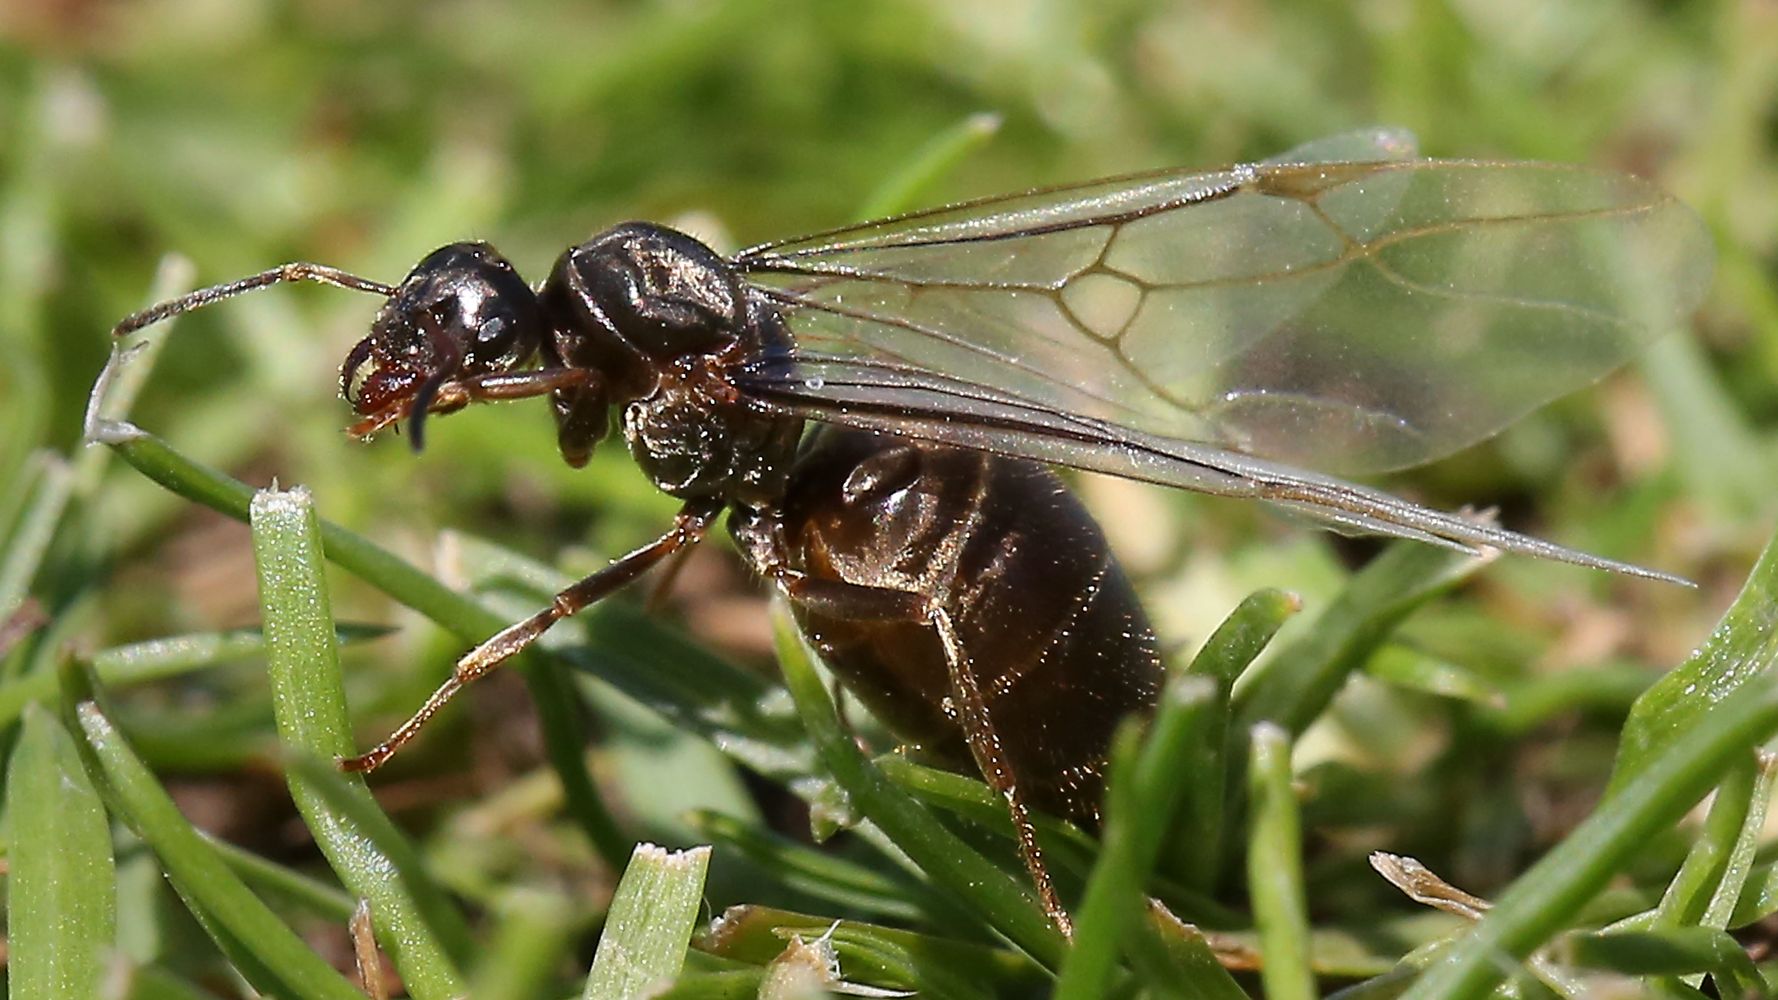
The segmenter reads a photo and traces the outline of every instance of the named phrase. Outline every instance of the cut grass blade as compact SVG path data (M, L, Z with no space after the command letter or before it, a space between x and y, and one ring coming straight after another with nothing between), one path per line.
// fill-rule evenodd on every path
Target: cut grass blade
M1284 730L1278 726L1263 722L1251 730L1251 756L1249 765L1250 837L1247 859L1248 883L1263 960L1261 973L1267 997L1273 1000L1311 1000L1316 996L1302 868L1302 838L1291 769L1291 744Z
M97 705L87 700L76 707L78 723L93 756L87 765L125 821L151 846L182 896L224 951L246 956L251 963L236 963L262 993L318 1000L364 1000L357 988L325 962L255 897L188 821Z
M325 572L318 522L309 493L300 487L289 491L264 491L253 497L250 512L274 710L281 740L297 754L334 760L354 753ZM379 937L409 990L420 1000L461 996L465 983L451 956L470 953L467 928L417 864L402 865L380 845L400 836L365 794L359 813L374 812L375 833L360 823L357 816L340 810L309 779L310 768L290 768L286 776L293 799L321 850L350 893L369 902ZM339 776L338 781L362 791L362 778Z
M922 996L954 997L1033 996L1045 994L1049 982L1047 974L1023 955L1009 949L957 941L952 935L927 934L847 920L842 921L759 906L732 907L717 918L699 948L712 955L763 966L782 954L792 934L808 940L827 935L835 948L844 979L890 987L919 990Z
M70 738L52 712L34 704L24 713L22 730L6 771L6 810L11 837L7 859L7 980L9 996L77 1000L97 996L116 937L115 866L107 814Z
M675 979L683 967L687 947L701 905L710 849L706 847L672 852L652 844L638 844L616 890L583 993L583 1000L628 1000Z
M824 766L850 797L858 811L878 827L923 870L1047 968L1057 968L1065 952L1065 941L1043 912L1032 889L977 853L921 806L897 789L861 752L851 736L840 725L824 683L785 607L775 602L772 614L779 662L789 690Z

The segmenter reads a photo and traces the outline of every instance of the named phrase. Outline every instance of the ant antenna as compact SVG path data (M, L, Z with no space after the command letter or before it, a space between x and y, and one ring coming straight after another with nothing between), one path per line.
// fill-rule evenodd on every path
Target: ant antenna
M157 304L126 317L115 326L112 332L113 337L123 337L164 320L222 300L280 283L304 281L312 281L346 289L376 294L389 298L395 294L395 287L355 275L333 267L305 262L293 262L235 281L194 291L180 297Z

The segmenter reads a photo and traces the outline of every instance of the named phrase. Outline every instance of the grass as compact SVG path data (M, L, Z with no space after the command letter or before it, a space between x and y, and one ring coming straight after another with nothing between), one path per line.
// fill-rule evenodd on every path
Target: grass
M8 991L18 997L361 996L346 921L367 900L387 980L412 997L622 996L671 978L666 996L789 996L838 983L931 996L1415 996L1751 995L1778 985L1764 942L1778 907L1778 864L1765 830L1773 776L1778 558L1771 550L1778 403L1778 142L1771 129L1778 20L1759 4L1472 4L1216 6L773 2L432 5L21 5L0 15L0 648ZM335 290L278 290L184 319L118 367L88 420L111 322L149 300L291 259L317 259L392 280L432 245L489 237L533 277L566 245L625 217L675 222L726 248L926 203L1155 166L1239 161L1374 121L1412 128L1430 153L1582 161L1651 175L1699 210L1717 240L1717 281L1693 329L1661 341L1634 370L1535 415L1484 446L1388 483L1435 505L1498 504L1508 525L1699 580L1694 592L1509 558L1482 567L1422 546L1348 543L1200 497L1083 481L1175 654L1162 717L1119 739L1102 838L1047 823L1044 844L1079 926L1069 947L1036 910L995 797L980 783L860 749L840 725L820 667L713 543L658 615L627 596L566 623L506 677L479 685L368 786L327 762L380 736L442 677L454 657L577 575L654 534L674 509L609 445L581 472L561 465L540 407L491 407L433 423L427 453L345 442L333 374L374 304ZM1367 864L1377 850L1406 856L1493 905L1478 917L1412 903Z

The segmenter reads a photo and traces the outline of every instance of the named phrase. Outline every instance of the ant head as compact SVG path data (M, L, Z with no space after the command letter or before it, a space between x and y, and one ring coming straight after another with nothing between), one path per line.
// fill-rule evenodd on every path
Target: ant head
M124 318L112 330L119 339L160 322L239 295L281 283L310 281L382 296L388 300L374 321L371 333L352 349L341 371L342 393L355 410L367 418L351 429L359 437L412 414L413 446L419 450L421 422L444 387L458 379L512 371L525 363L541 346L544 327L536 296L506 260L485 243L461 243L445 246L429 255L396 287L323 265L298 261L162 302ZM438 407L442 410L460 408L464 400L457 397Z
M373 322L371 332L350 351L341 369L341 392L357 412L373 419L402 409L413 414L416 439L420 420L430 408L439 389L453 379L511 371L526 363L538 351L544 331L536 297L508 261L485 243L456 243L432 252L398 285Z

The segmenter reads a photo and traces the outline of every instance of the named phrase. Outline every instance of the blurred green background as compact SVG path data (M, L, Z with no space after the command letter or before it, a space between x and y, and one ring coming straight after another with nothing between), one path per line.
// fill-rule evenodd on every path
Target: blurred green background
M463 238L489 239L535 279L564 247L630 217L678 224L723 249L851 222L878 205L910 207L1138 169L1259 159L1315 137L1379 122L1413 129L1428 155L1580 161L1651 176L1700 211L1719 241L1718 280L1694 329L1663 340L1637 368L1538 414L1491 443L1390 484L1436 505L1500 505L1507 525L1696 578L1695 593L1509 558L1408 626L1414 653L1485 686L1478 704L1563 672L1584 671L1597 682L1490 734L1466 759L1469 719L1430 693L1365 684L1299 751L1298 765L1344 756L1411 783L1435 765L1446 795L1365 786L1432 828L1461 800L1437 845L1449 875L1478 892L1505 881L1571 825L1598 792L1628 699L1696 644L1739 584L1772 521L1778 387L1778 5L1763 1L1384 0L1351 3L754 0L564 3L11 0L0 8L0 485L0 530L19 532L35 487L81 449L81 414L116 319L142 305L166 255L188 258L195 283L219 282L288 260L319 260L392 282L432 246ZM445 529L483 537L575 573L652 536L673 509L610 447L584 472L562 466L541 404L488 407L436 422L418 459L395 437L362 446L344 440L337 366L376 304L340 290L266 292L180 322L134 418L184 452L256 484L308 484L322 512L452 579ZM55 639L84 647L258 621L247 529L181 501L114 462L22 581L56 619ZM1191 648L1252 588L1277 585L1323 601L1370 550L1230 504L1096 480L1083 486L1138 576L1168 640ZM262 680L241 668L134 695L137 740L202 822L252 846L301 857L304 840L265 765L274 739ZM406 820L436 829L538 767L531 719L512 680L490 683L415 747L384 788ZM459 649L455 642L339 575L340 617L403 627L347 661L366 741L418 700ZM752 784L697 744L679 782L601 771L618 808L643 813L658 836L690 842L677 810L699 803L753 812L792 834L803 824L792 800ZM665 614L713 649L770 672L764 607L718 545L694 562ZM556 876L600 886L609 875L584 856L531 847L534 857L499 856L513 879L540 856ZM770 890L739 876L712 903Z

